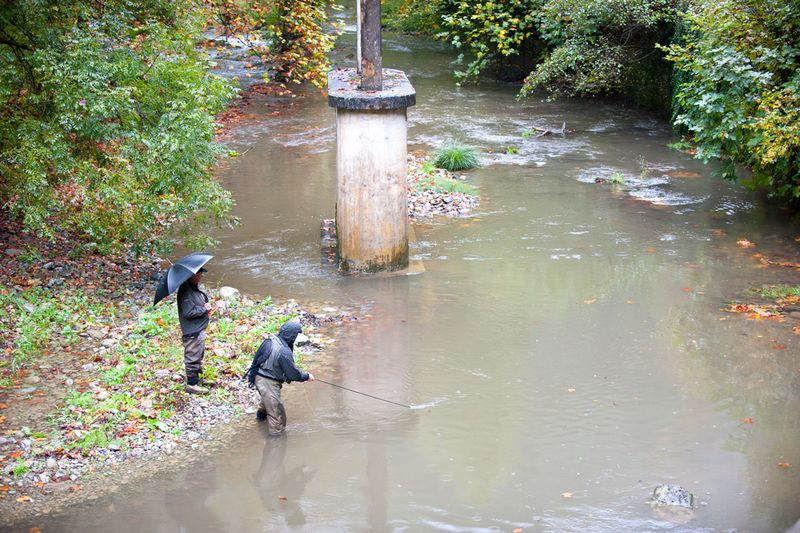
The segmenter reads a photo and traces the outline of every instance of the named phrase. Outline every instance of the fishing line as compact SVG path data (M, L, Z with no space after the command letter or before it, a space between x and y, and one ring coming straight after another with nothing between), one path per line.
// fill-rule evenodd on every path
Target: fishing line
M375 396L348 388L334 383L331 383L315 377L315 381L318 381L336 387L355 393L365 396L388 403L396 405L402 407L412 409L412 406L396 402Z

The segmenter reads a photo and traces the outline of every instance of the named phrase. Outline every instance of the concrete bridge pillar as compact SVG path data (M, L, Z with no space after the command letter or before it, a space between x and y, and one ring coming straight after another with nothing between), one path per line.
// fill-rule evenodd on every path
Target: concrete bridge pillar
M329 74L329 105L336 109L337 136L337 183L336 230L338 237L339 268L346 271L369 272L398 270L408 266L407 159L407 126L406 109L415 104L415 91L402 71L382 68L382 84L380 90L365 90L361 86L361 75L354 69L336 69Z

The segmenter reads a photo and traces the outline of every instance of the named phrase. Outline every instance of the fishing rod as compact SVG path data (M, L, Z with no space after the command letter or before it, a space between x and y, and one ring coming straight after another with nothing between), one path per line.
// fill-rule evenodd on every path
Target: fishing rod
M355 393L398 406L411 409L411 406L403 404L382 398L348 388L334 383L331 383L315 377L314 380Z

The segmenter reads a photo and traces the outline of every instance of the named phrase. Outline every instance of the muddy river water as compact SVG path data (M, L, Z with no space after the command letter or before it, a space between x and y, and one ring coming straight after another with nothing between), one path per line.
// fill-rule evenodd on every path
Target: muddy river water
M320 262L320 221L335 216L335 115L323 96L309 94L284 113L257 101L249 111L266 117L237 131L230 145L244 153L221 170L220 178L233 192L242 226L221 232L208 283L235 286L244 292L352 307L367 318L342 327L322 366L309 368L328 381L416 407L405 409L319 383L295 384L283 389L290 419L286 439L267 440L249 419L222 451L159 480L128 488L58 520L58 529L81 531L599 531L784 531L800 517L800 345L787 324L724 312L749 287L797 280L795 272L762 267L754 252L773 258L797 249L798 228L781 219L747 191L713 176L714 169L666 146L677 140L664 120L616 104L588 101L516 100L514 86L486 83L476 87L456 87L450 74L453 52L437 43L389 34L384 37L384 67L404 69L417 91L417 105L409 109L409 148L428 150L451 138L478 147L483 166L467 173L467 181L480 189L481 204L471 217L414 221L411 256L425 271L414 275L347 277ZM678 484L695 493L697 506L690 521L680 524L655 513L646 502L659 483ZM352 64L353 27L349 27L335 58L339 64ZM566 135L522 136L531 127L560 128L565 121ZM626 188L595 180L613 176L628 179ZM757 244L754 250L736 245L741 238Z

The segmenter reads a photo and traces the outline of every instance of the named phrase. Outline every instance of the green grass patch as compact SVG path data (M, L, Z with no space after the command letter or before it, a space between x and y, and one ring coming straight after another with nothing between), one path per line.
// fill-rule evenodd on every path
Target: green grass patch
M0 286L0 345L11 346L12 353L0 360L0 369L7 368L14 373L21 367L37 359L46 349L77 344L79 337L79 333L83 328L113 320L115 313L112 304L99 302L82 292L66 293L58 292L54 293L45 288L36 287L17 293Z
M618 172L614 172L614 173L610 175L607 179L608 182L615 185L626 185L627 181L625 177L622 173Z
M16 477L20 476L30 471L30 468L25 465L23 460L19 459L15 463L11 470L12 475Z
M765 287L758 289L752 289L752 292L766 299L776 300L783 300L792 298L796 298L800 299L800 285L794 285L796 286L782 284L773 286Z
M477 167L479 163L475 149L469 146L455 143L448 143L435 151L433 155L433 161L436 167L445 169L451 171L458 171L465 170Z
M432 175L426 180L420 180L417 184L417 189L423 191L430 190L437 193L460 193L472 196L477 196L477 190L473 187L460 181L437 175Z

